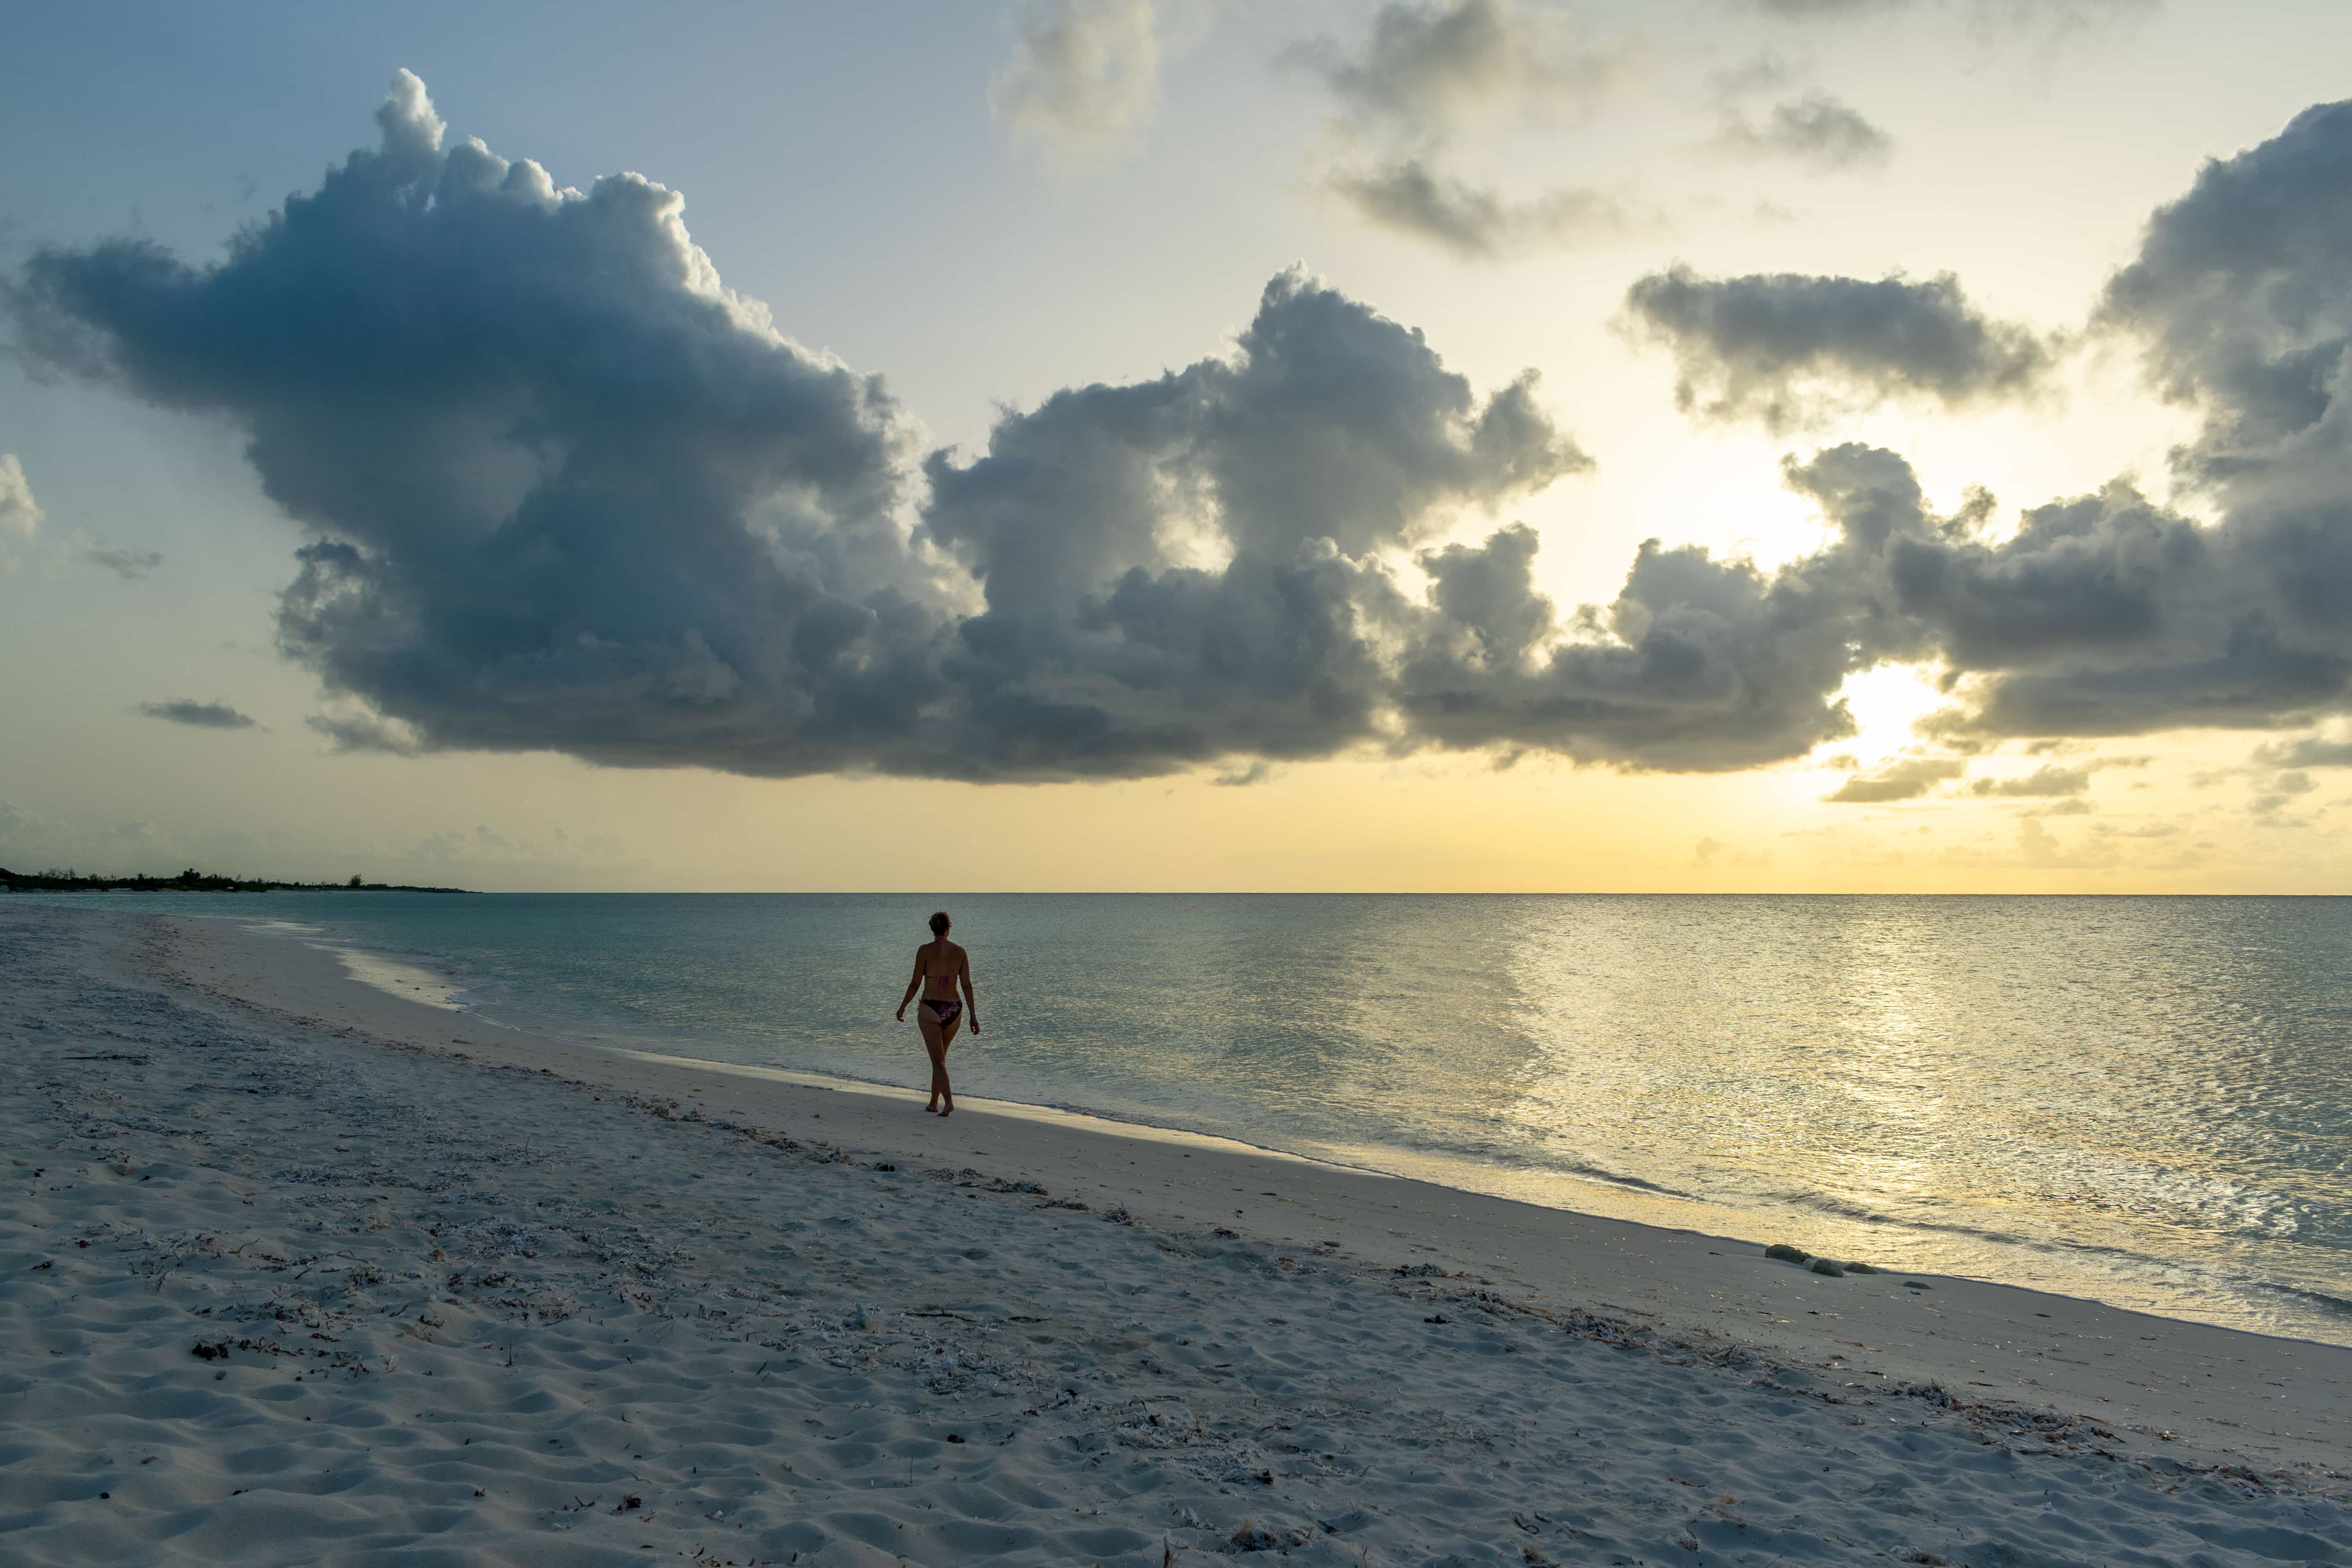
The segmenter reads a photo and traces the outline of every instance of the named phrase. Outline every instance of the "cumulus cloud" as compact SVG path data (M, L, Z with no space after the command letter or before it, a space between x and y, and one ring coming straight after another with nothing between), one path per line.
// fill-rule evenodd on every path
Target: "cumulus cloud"
M0 452L0 539L13 535L20 540L29 540L36 536L46 516L35 498L16 455Z
M2352 425L2343 371L2352 349L2352 279L2340 263L2352 234L2352 103L2306 110L2273 139L2203 168L2186 195L2154 214L2137 258L2113 279L2100 303L2099 326L2143 345L2154 384L2202 415L2201 429L2175 457L2178 478L2207 500L2217 521L2205 528L2151 505L2127 488L2032 511L2011 556L2009 589L2042 599L1990 621L1971 611L1963 663L1998 674L1975 698L1969 722L1985 732L2118 734L2190 725L2280 727L2346 710L2352 663ZM1917 597L1959 607L1935 581L1942 567L1924 562L1909 581Z
M613 765L710 767L763 775L863 771L977 780L1123 777L1327 756L1351 747L1530 751L1630 768L1725 770L1795 758L1854 732L1843 683L1882 662L1939 665L1952 679L1948 741L2133 733L2188 725L2289 726L2345 710L2352 652L2352 468L2328 363L2352 342L2352 283L2337 263L2352 203L2352 106L2312 111L2278 139L2204 173L2107 295L2105 329L2143 335L2163 385L2208 415L2182 469L2215 503L2202 524L2124 484L2032 509L2000 534L1989 501L1937 516L1899 455L1847 443L1785 468L1830 528L1822 548L1775 568L1653 539L1607 605L1561 607L1536 587L1537 536L1504 510L1590 462L1545 414L1531 376L1480 393L1413 330L1295 270L1275 278L1229 350L1137 382L1075 386L1001 416L979 453L929 452L880 381L792 342L691 243L676 194L635 174L561 190L541 169L445 136L421 84L404 74L379 116L383 136L203 267L139 240L37 253L14 292L26 349L150 402L234 420L268 495L310 531L278 614L279 648L318 674L328 700L310 725L341 751L551 750ZM1801 372L1958 402L1991 394L2035 361L1945 285L1714 282L1667 273L1636 300L1693 347L1693 403L1769 410ZM1959 776L1948 757L1850 780L1842 800ZM1878 288L1891 327L1837 314L1853 289Z
M222 703L178 700L170 701L142 703L138 710L145 716L187 726L217 729L246 729L257 727L257 721L231 706Z
M136 240L36 255L17 292L28 346L148 401L237 421L268 493L312 532L278 609L279 647L318 673L332 702L310 723L339 750L550 749L614 765L700 765L768 775L859 770L978 779L1135 776L1235 757L1316 756L1370 740L1397 743L1396 667L1465 628L1410 586L1407 555L1465 512L1490 511L1590 463L1542 412L1530 376L1481 396L1414 331L1295 272L1275 279L1232 352L1135 384L1073 388L1001 419L982 454L916 457L917 434L879 382L791 342L724 283L685 231L676 195L635 174L607 177L582 195L472 142L449 146L421 83L404 73L379 115L383 136L203 268Z
M989 92L992 110L1013 132L1065 158L1086 159L1127 146L1157 108L1160 46L1153 0L1024 0L1015 14L1013 54Z
M1938 784L1959 778L1965 771L1965 763L1956 759L1927 756L1907 756L1895 759L1868 773L1857 773L1824 799L1837 804L1882 804L1915 798L1927 794Z
M1318 755L1375 735L1393 700L1393 651L1431 619L1380 563L1381 552L1412 545L1468 507L1491 509L1590 463L1551 426L1527 377L1481 400L1410 331L1294 272L1275 279L1231 358L1206 360L1146 383L1073 388L998 422L985 452L966 464L947 452L930 457L923 537L971 566L986 607L961 626L950 661L977 721L943 766L1008 772L1155 771L1234 752L1277 758ZM1213 569L1184 563L1204 549L1224 562Z
M1922 401L1957 409L2032 394L2042 384L2055 363L2050 346L2028 329L1990 319L1968 300L1957 279L1947 275L1925 282L1794 274L1763 274L1711 279L1680 264L1635 281L1626 299L1635 329L1670 350L1677 365L1676 402L1683 410L1711 419L1752 419L1777 432L1818 423L1836 414L1889 400Z
M2193 473L2214 480L2262 480L2340 455L2339 374L2352 339L2352 277L2334 263L2352 232L2352 102L2306 110L2274 138L2232 158L2208 163L2186 195L2153 215L2138 256L2112 279L2102 300L2101 322L2145 340L2151 376L2168 395L2203 409L2208 425L2187 456Z

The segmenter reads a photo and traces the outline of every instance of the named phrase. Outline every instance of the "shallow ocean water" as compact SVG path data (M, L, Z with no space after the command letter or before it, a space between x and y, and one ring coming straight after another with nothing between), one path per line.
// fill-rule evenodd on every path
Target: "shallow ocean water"
M1192 1130L1548 1204L1920 1269L1968 1274L2270 1332L2352 1343L2352 900L2307 899L1143 895L958 895L946 900L974 960L983 1031L955 1047L958 1090ZM914 1026L891 1019L934 899L895 895L335 895L107 897L136 908L231 916L372 956L376 984L400 984L384 958L426 969L484 1018L590 1042L920 1086L924 1062Z

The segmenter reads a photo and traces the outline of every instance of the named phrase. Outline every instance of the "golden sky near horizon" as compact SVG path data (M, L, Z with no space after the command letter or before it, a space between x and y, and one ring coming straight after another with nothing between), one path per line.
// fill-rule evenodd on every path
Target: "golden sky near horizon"
M824 414L863 456L793 471L735 519L782 562L820 560L844 602L902 593L953 616L1039 605L1089 551L1107 563L1050 609L1079 641L1125 572L1339 560L1358 616L1390 615L1381 674L1321 669L1329 692L1375 681L1370 719L1320 739L1321 698L1272 697L1270 664L1137 674L1141 621L1096 666L1064 651L1002 688L930 686L892 742L807 738L870 689L761 673L817 633L746 628L782 600L729 596L732 557L679 500L756 463L691 435L587 489L595 447L689 416L659 401L678 364L648 358L602 390L597 366L654 353L637 300L612 302L613 346L564 344L540 407L470 381L431 407L397 407L415 378L341 365L308 327L287 347L202 313L140 345L94 270L18 323L0 401L0 865L431 880L491 889L2325 893L2352 886L2338 690L2308 686L2347 654L2289 611L2333 557L2239 587L2285 524L2352 491L2309 424L2262 449L2263 491L2208 451L2255 373L2202 339L2172 349L2203 381L2168 401L2148 381L2150 343L2210 306L2151 304L2129 331L2098 316L2103 292L2210 160L2273 155L2289 121L2325 101L2352 18L2310 5L1694 2L1684 6L1451 0L1401 5L1044 0L646 33L648 19L544 54L534 7L490 8L512 27L467 34L455 9L336 26L235 6L203 29L124 43L89 20L44 18L26 46L47 79L0 110L0 134L63 150L0 181L0 265L10 276L131 236L203 266L354 148L377 148L384 79L403 67L380 157L437 115L436 161L475 137L569 187L628 169L685 194L684 224L726 287L744 355L784 340L886 380L896 411ZM1836 589L1871 637L1895 565L1840 566L1830 504L1783 476L1845 442L1895 454L1918 479L1917 547L1980 563L1969 604L1905 604L1918 624L1792 697L1801 649L1772 606L1731 613L1720 666L1759 695L1719 700L1643 665L1643 725L1560 730L1559 705L1622 696L1628 666L1552 664L1559 647L1633 653L1684 601L1619 601L1644 540ZM2066 617L2019 542L2023 510L2098 495L2118 479L2213 542L2207 564L2155 566L2125 523ZM1134 489L1021 490L1048 458L1090 484L1136 450L1129 414L1165 371L1250 364L1253 318L1306 345L1282 378L1188 381L1233 409L1171 438ZM509 523L557 492L587 517L649 507L600 580L432 552L470 516ZM1372 443L1327 463L1337 555L1288 511L1236 521L1245 484L1315 511L1276 430L1303 400L1388 396L1398 479ZM1267 281L1297 267L1394 365L1425 353L1468 383L1471 415L1445 413L1442 387L1318 379L1325 317L1259 315ZM1556 618L1520 655L1492 653L1511 609L1439 610L1433 550L1486 569L1489 535L1519 522L1539 542L1528 581ZM1678 267L1699 284L1778 278L1779 339L1737 341L1729 293L1679 339L1628 291ZM2048 679L2063 697L2122 692L2154 719L1917 728ZM1514 717L1463 750L1413 714L1415 648ZM1078 742L990 705L1006 694L1102 708L1123 762L1003 763ZM322 538L409 573L398 602L347 574L285 621L296 548ZM1465 420L1528 370L1549 435L1498 458ZM835 548L859 461L900 487L870 514L890 543ZM2280 614L2294 658L2173 690ZM1161 693L1202 690L1202 741L1156 761ZM2118 639L2108 583L2146 570L2160 626ZM1100 510L1160 507L1148 557L1118 554ZM67 319L119 356L103 375L41 333ZM328 260L362 293L394 265L381 247ZM581 671L640 632L668 663ZM620 277L666 229L653 217L594 271ZM1000 418L1029 445L1020 470L982 461ZM533 661L466 662L513 636L544 637ZM2288 324L2333 352L2336 307ZM1202 613L1210 645L1257 610ZM1896 279L1891 295L1792 287ZM315 382L252 391L299 359Z

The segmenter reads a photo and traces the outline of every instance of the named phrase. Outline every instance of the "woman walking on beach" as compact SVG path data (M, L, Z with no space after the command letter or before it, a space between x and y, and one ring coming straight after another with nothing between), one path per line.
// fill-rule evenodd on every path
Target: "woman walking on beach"
M952 921L944 910L931 914L929 923L935 939L918 949L912 976L896 1015L902 1023L908 1005L922 992L918 1021L931 1065L930 1098L925 1110L946 1116L955 1109L946 1066L946 1053L963 1018L969 1015L973 1034L980 1032L967 952L947 939Z

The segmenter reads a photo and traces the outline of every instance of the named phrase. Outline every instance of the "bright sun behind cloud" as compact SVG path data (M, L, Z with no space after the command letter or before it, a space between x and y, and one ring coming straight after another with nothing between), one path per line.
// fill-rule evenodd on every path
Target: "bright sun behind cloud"
M1839 691L1857 724L1857 734L1833 750L1852 757L1865 770L1886 761L1913 742L1916 721L1949 701L1932 683L1933 666L1886 665L1849 677Z

